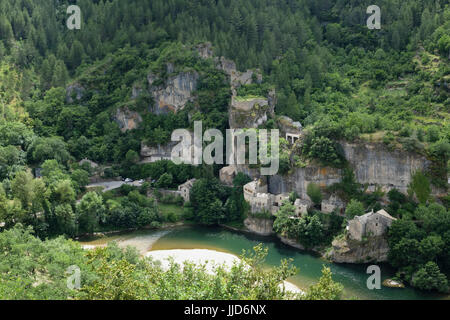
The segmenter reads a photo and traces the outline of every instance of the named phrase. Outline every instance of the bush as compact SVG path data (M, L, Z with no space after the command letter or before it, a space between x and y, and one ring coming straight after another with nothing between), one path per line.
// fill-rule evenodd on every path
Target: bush
M307 194L310 198L313 203L317 206L320 206L323 196L322 198L322 193L320 188L317 184L313 183L309 183L307 187Z
M423 290L436 290L444 293L448 292L448 282L446 276L442 273L441 273L439 268L437 264L430 261L425 266L420 269L414 274L412 282L413 286Z
M349 204L348 204L345 212L348 219L352 219L356 216L364 215L365 211L363 204L357 200L353 199L352 199Z

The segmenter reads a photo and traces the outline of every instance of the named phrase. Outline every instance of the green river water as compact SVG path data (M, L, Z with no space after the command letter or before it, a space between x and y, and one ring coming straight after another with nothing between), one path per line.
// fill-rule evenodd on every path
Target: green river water
M238 233L218 228L195 227L182 227L160 231L139 231L102 238L97 240L81 242L85 245L103 245L111 241L117 241L121 246L130 245L134 246L142 253L153 250L188 249L207 249L239 255L241 254L243 249L250 250L257 244L262 243L270 249L265 263L268 267L278 265L282 259L291 258L295 266L299 269L299 274L288 279L288 280L303 289L314 283L319 279L323 265L329 266L333 273L334 280L344 284L346 298L367 299L446 299L450 297L420 291L410 288L399 289L383 287L379 290L369 290L366 285L367 278L371 276L366 273L367 265L333 264L309 253L300 251L285 245L275 238L267 237L262 237ZM394 271L386 265L380 265L383 280L392 276Z

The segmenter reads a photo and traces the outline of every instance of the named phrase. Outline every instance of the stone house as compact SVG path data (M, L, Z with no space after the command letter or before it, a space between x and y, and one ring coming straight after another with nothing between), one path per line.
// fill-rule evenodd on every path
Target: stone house
M308 210L312 205L313 204L309 201L308 200L296 199L294 205L296 209L296 215L300 217L308 214Z
M338 214L343 215L344 213L345 207L345 203L337 197L333 195L328 199L326 199L322 201L321 206L321 211L324 213L331 213L336 210Z
M362 216L357 216L353 219L349 221L347 228L350 239L361 241L365 237L378 237L386 235L387 230L392 224L393 221L397 220L397 219L388 214L385 210L380 210L374 213L373 211Z
M285 193L280 194L276 195L274 194L268 193L268 186L261 180L254 180L244 186L244 199L248 202L250 206L250 210L252 213L267 212L274 214L278 211L286 200L289 200L289 195ZM305 200L297 199L294 205L296 208L296 216L300 216L307 213L308 208L311 206L311 202Z
M190 192L196 180L197 179L192 179L185 182L185 183L178 186L178 192L184 200L185 202L189 202L190 200Z

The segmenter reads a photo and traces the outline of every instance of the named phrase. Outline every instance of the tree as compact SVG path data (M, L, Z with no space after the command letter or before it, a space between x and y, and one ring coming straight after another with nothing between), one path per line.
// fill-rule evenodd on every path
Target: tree
M76 210L79 222L79 226L80 232L93 233L99 225L100 222L105 222L105 207L103 204L103 198L95 192L88 192L81 200L77 205Z
M78 189L83 188L87 185L89 184L89 173L86 171L82 169L75 169L71 174L71 178L73 182L77 184Z
M435 263L430 261L423 267L418 270L414 275L412 280L412 284L416 287L423 290L436 290L440 292L447 293L449 288L448 287L448 281L446 276L440 272L438 265Z
M321 205L322 199L322 195L321 191L320 186L314 183L309 183L307 187L307 195L309 196L311 200L317 207Z
M168 188L172 185L173 181L173 178L172 174L168 173L163 173L165 174L161 175L156 184L156 187L159 188Z
M34 141L30 147L28 151L28 156L32 162L37 163L41 163L46 160L53 159L57 160L59 163L66 164L70 158L70 154L66 149L66 145L64 141L60 138L56 137L50 137L48 138L39 138Z
M305 295L300 298L303 300L340 300L342 296L343 290L344 289L342 285L333 281L331 272L330 268L324 266L322 270L322 275L317 284L310 286Z
M421 204L425 204L428 200L430 197L431 192L431 188L430 183L427 177L420 170L413 174L412 179L412 180L409 185L408 192L412 194L415 194L417 198Z
M61 204L70 204L75 200L76 194L72 184L72 181L68 179L64 180L59 180L55 182L49 186L51 191L51 197L52 201Z
M64 234L70 236L76 235L77 228L76 221L76 217L71 205L66 203L66 204L57 205L54 210L54 215L56 219L57 227L59 234Z
M190 197L190 201L195 215L194 220L202 224L211 225L217 224L224 220L225 216L225 211L223 207L223 204L229 196L229 189L223 187L217 179L213 178L214 179L200 179L195 182L191 190Z
M365 212L365 210L363 204L359 201L354 199L353 198L347 206L345 212L348 219L352 219L356 216L360 216L364 214Z

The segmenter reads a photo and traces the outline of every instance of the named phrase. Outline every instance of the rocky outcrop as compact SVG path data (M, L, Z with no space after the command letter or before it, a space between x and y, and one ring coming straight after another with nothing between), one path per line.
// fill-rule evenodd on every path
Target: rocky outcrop
M156 146L147 145L145 142L141 142L141 150L140 154L142 159L141 163L150 163L162 160L172 160L172 152L173 148L181 142L175 141L171 141L165 144L159 144ZM182 147L185 152L190 151L191 155L191 160L190 158L191 163L194 163L194 148L193 143L190 144L188 140L184 139L181 143L183 144ZM191 142L195 141L194 140L194 134L195 133L191 132Z
M300 122L296 122L294 121L290 118L286 116L280 116L277 120L277 124L280 131L280 134L283 138L287 134L297 134L297 135L301 134L302 130L302 126Z
M199 75L196 71L192 71L188 72L183 72L169 77L160 85L154 85L161 81L155 74L149 74L147 78L150 87L151 94L154 100L154 105L150 107L150 111L155 114L165 114L169 112L176 112L184 108L187 103L193 99L193 93L197 88L197 86ZM170 66L168 71L172 71Z
M330 260L337 263L356 263L383 262L387 261L389 246L387 240L383 237L371 237L363 241L352 240L348 238L342 239L335 239L332 243L332 250L325 256Z
M266 236L273 234L273 220L271 219L258 218L252 217L247 217L249 218L245 219L244 224L248 230L254 233L259 235Z
M213 51L212 44L208 42L204 43L198 44L196 48L198 53L201 58L205 59L212 58L213 56Z
M80 101L83 97L86 90L85 89L85 88L78 83L73 83L75 84L68 85L66 89L66 102L70 104L71 103L75 103L73 102Z
M141 123L142 122L142 118L138 112L132 111L130 110L126 107L121 107L123 108L118 108L115 113L113 118L118 124L122 132L126 132L128 130L132 130L137 128L140 122Z
M277 236L280 240L283 243L294 248L296 248L300 250L306 250L306 248L295 240L293 239L291 239L278 235Z
M148 163L155 162L161 160L166 160L171 159L171 155L172 149L177 143L178 142L171 142L164 145L150 146L146 145L143 141L141 144L141 156L143 159L142 163Z
M262 98L252 98L248 99L236 97L233 97L232 100L231 107L229 111L229 120L230 128L236 129L239 128L256 128L259 126L264 124L274 112L274 107L269 105L268 99Z
M232 186L233 185L233 181L236 176L237 173L236 168L235 166L228 166L220 169L219 174L219 178L222 183L228 185L228 186Z

